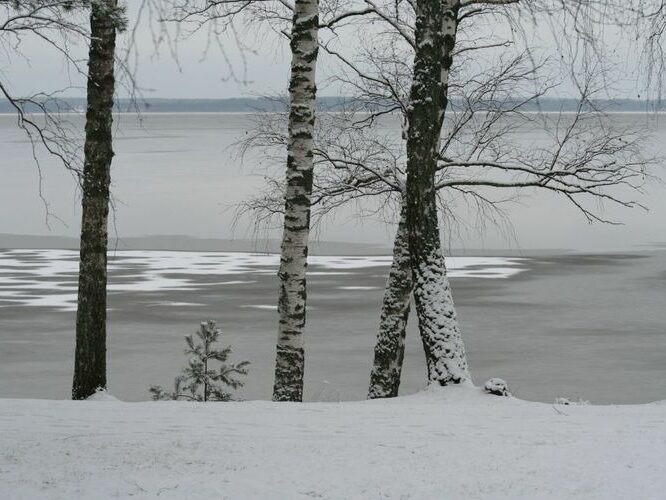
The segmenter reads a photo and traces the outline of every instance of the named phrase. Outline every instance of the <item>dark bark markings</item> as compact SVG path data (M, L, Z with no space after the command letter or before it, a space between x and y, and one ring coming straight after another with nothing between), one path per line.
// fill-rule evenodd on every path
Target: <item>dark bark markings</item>
M284 224L280 264L278 305L279 323L273 399L277 401L301 401L303 392L304 362L303 334L306 320L306 277L310 223L310 211L313 177L313 137L315 118L315 99L316 95L315 74L318 51L318 0L295 0L291 40L292 62L289 88L290 100L288 151L286 178L287 184L285 201Z

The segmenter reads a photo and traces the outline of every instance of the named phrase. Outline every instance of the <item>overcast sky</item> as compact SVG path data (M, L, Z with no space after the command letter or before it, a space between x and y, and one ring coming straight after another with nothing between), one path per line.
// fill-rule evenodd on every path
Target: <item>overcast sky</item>
M240 29L242 40L253 52L241 57L232 36L209 37L207 29L203 29L178 43L176 51L171 50L174 44L162 43L157 50L153 41L156 24L143 20L136 29L135 45L139 52L138 82L147 97L178 98L222 98L285 93L289 69L289 55L286 40L269 30L257 27ZM26 95L36 91L44 91L45 86L52 90L75 86L66 93L73 96L85 96L83 78L69 69L62 57L47 49L41 41L35 38L27 38L21 43L22 57L6 58L11 52L0 57L0 73L17 95ZM636 80L641 61L635 47L631 47L612 34L607 34L608 52L618 66L609 82L609 96L635 99L640 94ZM557 41L546 25L527 30L527 38L531 47L551 56L555 54ZM328 77L340 70L333 61L322 53L318 69L319 90L322 95L333 95L341 93L338 87L327 83ZM69 52L83 59L87 50L83 45L71 45ZM136 7L139 2L128 2L130 25L136 21ZM338 46L348 54L353 52L354 38L347 36L349 40ZM567 81L556 91L558 95L573 94L573 88ZM120 35L118 45L121 53L127 46L128 33ZM493 31L506 30L506 26L493 26ZM235 75L230 74L229 68L233 68Z
M232 232L232 216L228 207L262 184L251 168L241 168L227 147L244 131L231 118L213 117L195 121L180 117L147 121L144 129L129 121L118 129L114 167L114 192L117 201L116 224L119 235L173 234L225 238L250 236L247 231ZM204 32L178 45L178 64L163 45L158 55L154 51L150 32L145 26L139 30L138 45L141 49L139 80L147 96L181 98L218 98L285 93L290 62L285 41L273 35L248 34L245 39L260 50L243 61L234 49L225 51L230 63L249 83L229 79L228 66L222 53L215 47L203 58L208 41ZM666 242L666 192L655 184L640 200L650 208L650 212L609 209L608 215L625 224L621 226L590 226L573 207L551 196L528 197L508 210L515 230L515 240L492 228L484 233L461 233L452 245L470 248L522 247L527 248L623 249ZM78 193L72 179L53 166L44 178L44 192L54 214L63 220L52 219L50 229L45 225L43 204L39 198L37 174L26 139L16 130L10 116L0 119L0 142L4 145L3 180L0 186L0 232L30 234L63 234L76 236L78 232ZM22 47L25 58L0 59L0 70L17 94L75 85L68 95L83 96L81 76L68 72L62 59L47 51L37 41L27 40ZM330 240L390 243L393 236L392 228L372 220L358 221L343 212L322 230L319 237ZM618 52L618 61L624 61L626 72L613 79L614 96L632 98L639 93L631 67L640 60L634 54ZM324 85L326 78L337 69L325 58L319 68L320 92L325 95L338 94L338 89ZM666 144L666 125L660 122L652 141L656 148ZM532 38L547 47L553 47L554 43L533 33ZM84 56L84 47L73 47L72 52ZM245 75L241 70L245 61L248 67Z

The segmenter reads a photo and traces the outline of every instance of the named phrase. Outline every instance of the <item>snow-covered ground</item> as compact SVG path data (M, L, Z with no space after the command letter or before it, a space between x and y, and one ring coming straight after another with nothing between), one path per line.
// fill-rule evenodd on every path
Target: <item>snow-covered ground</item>
M365 402L293 404L261 402L198 404L180 402L138 403L99 401L0 400L0 498L8 500L43 498L76 499L139 498L208 499L381 499L551 498L656 499L666 496L666 403L631 406L569 406L534 403L482 394L480 389L464 387L430 391L392 400Z

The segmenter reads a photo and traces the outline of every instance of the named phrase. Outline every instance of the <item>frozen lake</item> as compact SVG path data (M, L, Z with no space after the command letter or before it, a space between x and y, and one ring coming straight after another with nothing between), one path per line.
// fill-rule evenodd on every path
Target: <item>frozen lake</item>
M666 196L657 187L638 199L652 210L619 211L609 206L604 214L626 224L622 226L591 225L572 207L554 196L534 194L505 208L515 227L508 234L489 225L486 231L475 231L473 215L453 232L451 245L457 248L524 248L505 255L517 255L521 260L502 258L503 252L484 251L485 258L459 258L450 262L452 282L475 382L494 376L506 378L519 397L550 402L560 395L603 403L643 402L666 399L666 253L656 244L666 241ZM173 235L224 239L280 236L278 231L255 235L247 225L233 226L233 206L264 185L263 173L279 172L283 167L256 156L240 161L233 146L252 125L253 114L146 114L141 122L128 115L117 116L113 181L114 209L111 233L120 237L118 248L111 261L109 332L109 388L121 399L145 400L149 384L169 385L183 363L183 336L192 332L202 319L218 320L239 357L253 362L244 397L269 398L271 393L277 320L275 309L277 256L264 254L168 251L200 249L174 245ZM317 257L312 260L309 291L310 307L307 338L306 395L308 399L361 399L365 397L385 278L390 260L386 255L395 231L379 217L355 218L352 210L343 210L315 231L317 240L374 244L377 249L356 257ZM0 251L0 397L66 398L69 394L73 359L77 253L70 250ZM28 142L10 115L0 115L0 172L0 233L78 236L80 198L74 179L50 158L41 157L42 193L53 215L47 228L38 175ZM414 392L425 385L424 361L414 323L410 325L402 393ZM612 115L611 120L645 123L654 134L650 144L666 145L666 121L642 114ZM165 235L158 246L124 246L123 237ZM514 138L527 147L539 138L524 126ZM386 134L400 134L399 121L386 119ZM571 248L579 252L534 252L529 248ZM74 127L83 125L81 116L71 116ZM327 254L346 254L344 244ZM33 248L15 242L0 247ZM209 249L232 250L237 246L219 245ZM148 252L136 248L164 248Z
M201 238L245 239L267 236L280 239L279 231L255 234L245 219L234 226L234 207L265 186L264 174L281 178L284 167L279 158L250 154L241 161L237 144L253 126L257 115L228 113L182 114L146 114L140 122L132 115L117 115L112 178L114 209L111 233L122 237L157 235L186 235ZM459 224L449 234L453 248L561 248L592 251L633 250L640 246L666 242L666 194L662 185L646 185L646 194L623 193L649 207L651 211L618 209L608 202L602 215L624 224L623 226L591 225L571 204L551 193L529 191L520 203L509 203L501 207L512 222L512 230L486 222L484 231L477 231L476 213L462 201L456 206L453 196L449 201L459 217ZM0 173L0 233L78 236L80 195L75 180L52 158L40 156L42 180L41 192L53 216L49 221L51 229L45 224L45 208L40 196L39 176L29 143L11 115L0 115ZM395 229L385 224L387 214L372 214L377 207L371 203L353 204L338 211L316 230L319 240L391 245ZM614 114L611 119L625 125L646 126L649 144L661 147L666 144L666 119L645 114ZM533 131L532 124L517 128L513 137L518 144L530 149L545 138ZM388 137L400 137L401 125L397 117L384 117L381 122ZM82 116L71 116L72 125L82 130ZM358 218L359 209L365 209L367 217Z
M597 403L628 403L665 399L666 390L666 251L613 254L574 254L531 257L457 257L449 260L451 278L474 376L477 384L493 376L506 377L519 397L549 402L560 396L588 399ZM150 383L168 385L183 363L183 336L191 332L202 319L217 319L238 358L252 361L244 398L270 398L276 329L275 299L277 255L222 252L119 251L112 256L109 307L109 389L122 400L146 400ZM68 398L73 358L77 252L70 250L0 250L0 397ZM306 398L313 400L360 399L365 397L383 287L390 260L388 256L314 257L310 266L309 317L306 344ZM425 385L424 361L417 333L411 321L402 393L412 393Z

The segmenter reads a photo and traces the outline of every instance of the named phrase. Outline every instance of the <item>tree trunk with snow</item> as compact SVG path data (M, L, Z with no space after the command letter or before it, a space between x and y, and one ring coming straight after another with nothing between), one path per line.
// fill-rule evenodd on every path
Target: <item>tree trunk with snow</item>
M407 174L406 187L407 221L414 287L414 297L420 332L426 355L429 383L446 385L470 379L463 341L452 298L441 247L436 199L435 178L443 119L447 104L449 72L452 64L452 54L455 45L459 0L418 0L416 6L416 51L414 65L414 77L410 97L409 124L407 132Z
M412 290L412 276L407 227L406 206L402 205L401 216L393 246L393 260L386 286L383 299L379 330L374 351L374 360L371 376L368 399L394 397L398 396L405 346L406 328L409 315Z
M91 32L88 67L86 124L85 129L84 168L82 182L82 220L80 246L80 261L76 334L75 362L72 395L73 399L86 399L98 389L106 387L106 338L107 260L110 171L113 156L112 141L112 113L115 84L114 70L115 56L117 0L92 1L90 18Z
M292 62L289 88L290 102L288 151L284 221L279 278L279 294L278 301L279 325L273 399L277 401L301 401L303 392L304 360L303 334L306 320L306 275L310 226L310 211L313 175L313 140L316 90L315 75L318 51L318 0L295 0L291 39Z

